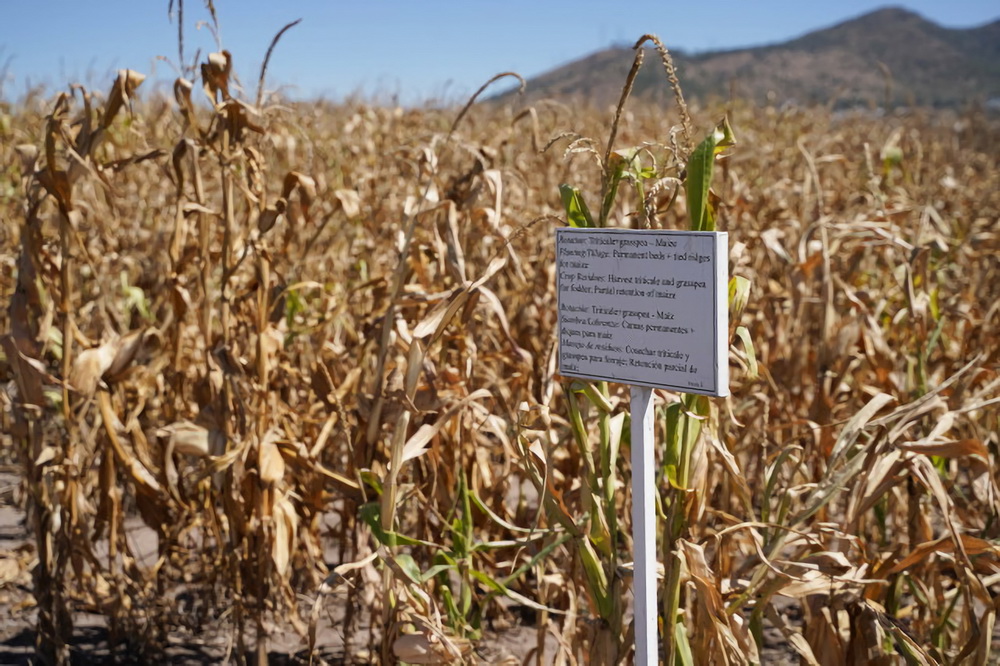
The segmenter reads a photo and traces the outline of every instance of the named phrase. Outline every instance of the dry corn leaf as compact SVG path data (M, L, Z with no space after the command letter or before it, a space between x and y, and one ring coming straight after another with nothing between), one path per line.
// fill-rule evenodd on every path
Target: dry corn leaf
M366 567L379 557L379 552L377 551L355 562L344 563L334 568L334 573L340 576L343 576L352 571Z
M112 339L96 348L85 350L74 359L69 378L69 384L75 390L84 395L90 396L94 394L102 377L112 366L115 361L118 350L117 340Z
M426 344L430 345L440 334L439 332L444 328L468 297L470 291L463 286L454 288L449 296L437 304L428 314L413 330L413 337L422 338L434 334L433 338Z
M446 327L468 297L471 292L477 289L496 274L506 263L506 257L495 257L490 263L483 275L474 282L454 289L448 298L440 302L413 330L413 337L422 338L431 335L427 343L428 346L440 337Z
M167 448L181 454L199 457L206 457L210 455L210 433L208 429L186 420L182 420L163 427L157 431L157 435L168 440Z
M974 574L974 568L965 545L970 537L972 547L977 548L982 540L960 533L955 523L957 518L952 497L944 486L942 479L927 457L917 456L911 460L911 471L924 485L930 489L941 511L941 515L955 544L955 553L959 562L963 565L960 569L964 582L974 597L984 604L992 604L992 597L978 576ZM996 547L990 545L994 553Z
M717 437L714 427L707 430L707 440L718 455L722 463L723 467L727 472L735 485L737 491L741 501L745 507L752 507L752 494L744 473L740 470L738 461L733 455Z
M19 392L20 400L23 404L40 406L44 404L43 384L58 384L59 380L50 374L43 363L22 353L19 348L15 338L11 335L3 335L0 339L7 361L15 375Z
M778 612L774 606L769 604L766 609L766 615L779 630L788 642L791 647L798 653L804 666L821 666L813 653L810 645L803 635L798 631L789 627L783 615Z
M463 399L450 406L447 411L443 414L432 424L424 424L404 443L401 462L413 459L425 453L430 442L444 426L450 422L455 413L474 401L491 397L491 393L485 389L478 389Z
M218 212L196 202L190 201L184 203L181 207L182 212L186 215L193 213L199 213L215 217L219 216Z
M287 574L291 556L294 551L295 539L298 527L298 515L294 506L286 494L282 494L274 503L272 507L272 518L275 531L272 543L272 557L278 574L283 577Z
M222 51L209 54L205 63L201 64L201 71L203 82L203 87L208 97L214 102L218 101L218 96L221 92L222 99L227 101L230 97L229 88L229 78L232 66L232 59L229 51Z
M524 363L529 364L532 362L532 355L526 350L519 346L513 335L502 303L497 295L491 290L483 286L479 286L477 292L492 311L508 343L518 358Z
M413 459L422 455L428 451L428 446L434 435L440 430L441 426L437 424L423 424L406 443L403 448L401 459L401 464Z
M36 458L33 463L35 467L40 467L53 460L57 457L58 451L54 446L45 446Z
M288 201L293 192L297 190L304 210L307 212L317 195L316 181L311 177L302 173L293 171L288 173L284 179L281 199Z
M191 95L193 90L193 82L180 76L175 80L173 88L174 96L182 115L187 123L197 128L197 124ZM181 186L184 180L181 180Z
M69 383L72 388L83 395L93 395L101 378L112 381L121 376L133 363L146 341L147 329L128 332L124 337L115 336L100 346L80 352L74 360L69 377Z
M783 231L777 227L769 227L761 232L760 237L767 248L786 263L792 263L792 258L782 244L780 239L784 237Z
M895 564L887 573L892 574L901 572L922 561L932 554L937 553L952 554L956 552L956 544L950 535L938 539L920 544L905 557ZM960 538L965 551L970 557L985 554L991 554L996 557L1000 558L1000 545L994 544L987 540L961 533Z
M97 395L105 432L119 461L127 469L138 486L149 496L159 498L163 497L163 488L154 475L137 459L130 454L121 441L118 434L119 422L112 408L110 393L102 390ZM157 524L152 527L159 527Z
M148 329L143 329L130 332L116 341L114 346L115 354L110 366L105 371L104 376L110 381L115 380L131 366L146 342Z
M595 498L580 472L585 454L572 444L562 389L555 376L559 344L551 230L541 220L562 180L583 184L592 203L605 166L536 151L531 139L578 119L586 127L607 121L547 102L518 116L544 126L517 133L508 114L481 109L453 137L433 132L449 121L436 110L394 109L360 102L268 108L266 138L248 136L264 114L239 102L230 56L213 53L204 73L216 107L195 107L190 81L177 80L173 107L137 104L127 75L107 106L79 87L49 104L11 105L0 116L18 137L0 147L12 178L0 210L12 233L0 233L0 291L8 295L8 335L0 359L0 443L42 437L30 456L53 472L64 451L72 466L37 485L63 522L41 531L46 561L70 563L61 579L67 600L106 605L109 621L136 622L165 594L207 618L243 617L247 628L276 618L294 625L321 577L327 544L356 562L333 571L366 578L328 602L362 610L383 607L430 616L416 634L438 638L445 575L411 593L401 574L384 590L368 555L370 535L350 514L387 488L383 435L392 433L396 463L423 454L418 475L396 483L392 528L399 536L436 538L443 515L453 519L459 469L479 509L469 567L499 580L532 561L543 601L570 612L570 621L550 623L544 659L560 665L587 659L584 578L572 544L535 549L578 534ZM761 381L735 377L732 398L697 460L699 500L712 520L687 524L684 539L703 539L708 556L693 552L683 621L696 665L748 660L727 642L746 635L747 602L759 604L807 663L926 663L930 644L951 662L985 663L995 620L991 598L999 554L959 534L988 538L998 503L995 462L999 304L985 285L997 284L997 158L991 119L958 111L942 122L895 114L828 115L798 108L746 110L736 106L760 147L725 163L726 216L734 235L730 262L761 293L738 303L761 362ZM122 385L98 393L100 416L86 399L63 403L52 369L131 319L113 292L121 273L141 284L160 332L157 350L137 336L92 377ZM627 131L664 143L645 147L655 166L638 198L633 187L620 187L611 217L637 210L665 226L675 222L676 179L690 136L633 105ZM156 532L161 558L149 567L126 528L133 505ZM912 561L907 589L864 582L868 557L885 569ZM811 639L773 619L784 602L767 603L782 585L787 594L816 593L791 606ZM206 427L178 440L145 442L146 434L191 413ZM612 546L630 529L628 512L598 522L599 538ZM143 164L126 155L142 145L178 147L164 175L151 151ZM286 317L292 325L283 348L255 335ZM591 445L608 432L592 405L582 417ZM495 396L441 419L465 394L483 387ZM505 276L471 288L497 255L508 255ZM903 161L884 165L878 148L895 131ZM569 152L593 158L598 142L572 135ZM236 557L230 544L262 552L271 574L259 581L260 557ZM302 217L302 203L320 220L350 220L332 233ZM421 566L433 563L435 547L404 546ZM896 619L875 604L902 589ZM520 419L509 409L523 400L545 417ZM598 628L627 636L627 612ZM607 405L621 419L622 388L612 386ZM321 281L309 299L284 284ZM197 464L181 479L172 452ZM344 644L358 645L364 638L344 622ZM865 414L879 394L901 401ZM127 129L120 121L130 100L138 117ZM383 630L389 653L398 634L390 620ZM92 540L86 528L92 518L104 524ZM473 589L471 613L485 612ZM733 615L719 614L719 593ZM359 663L377 659L372 644ZM215 588L239 580L242 591ZM234 434L227 453L222 431Z
M967 456L977 456L989 461L989 451L983 441L978 439L964 439L951 441L935 442L924 441L903 443L896 444L900 449L920 454L948 458L955 458Z
M448 269L454 279L463 285L467 280L465 255L461 240L461 234L459 230L457 207L450 199L447 203L447 213L443 224L439 221L436 229L440 235L442 230L445 241L445 253Z
M275 365L274 358L276 354L284 349L285 339L285 334L276 326L272 324L268 325L261 334L261 352L268 361L267 374L269 374ZM284 325L282 320L282 327Z
M281 215L275 207L269 206L266 209L260 213L257 224L259 233L263 235L272 229L277 221L278 217Z
M361 201L360 196L356 190L350 189L335 189L332 196L335 198L344 214L349 219L355 219L360 216L361 206Z
M15 147L15 151L19 157L22 175L27 176L34 173L39 154L38 148L33 144L20 144Z
M880 393L875 396L860 410L853 416L844 427L838 437L830 456L830 463L831 467L856 441L860 434L877 413L886 405L897 400L894 396L884 393Z
M989 663L991 655L995 656L996 652L994 648L997 609L994 607L986 610L981 617L978 628L978 640L976 640L975 648L971 655L970 663L981 664Z
M459 662L462 658L462 652L453 640L440 634L426 630L419 633L409 633L400 635L393 643L393 654L403 662L415 664L449 664Z
M848 633L849 619L847 611L824 606L815 612L807 619L804 630L804 635L810 646L813 654L822 666L842 666L847 663L846 658L849 637Z
M841 576L855 568L844 553L835 551L824 551L809 554L804 558L796 562L801 565L811 567L825 575L832 576Z
M132 96L137 88L145 79L145 75L129 69L120 69L106 103L101 125L105 128L109 127L114 117L124 104L130 104Z
M733 622L733 617L727 610L713 573L707 562L703 547L680 538L678 551L682 556L698 594L698 610L706 615L709 621L708 626L700 625L703 632L693 639L696 643L700 643L703 648L697 652L704 658L709 653L713 642L723 651L719 663L741 664L746 663L759 663L756 643L747 626Z
M259 444L259 458L258 462L261 481L268 484L276 484L284 478L285 463L276 442L279 433L275 430L269 430Z
M847 514L849 523L853 523L858 517L866 512L899 482L899 474L905 467L901 452L897 450L890 450L874 458L874 464L868 465L863 474L863 482L856 486L857 492L852 495ZM877 453L873 448L872 454Z
M0 589L2 589L8 584L20 580L24 571L20 562L15 558L6 553L0 556Z
M938 662L904 630L884 613L884 609L880 608L869 599L863 602L874 615L881 626L895 641L902 649L901 651L908 657L906 662L922 666L940 666Z
M824 575L818 571L807 571L796 580L791 580L781 586L775 593L783 596L798 599L804 599L816 594L827 595L837 590L841 587L828 576Z

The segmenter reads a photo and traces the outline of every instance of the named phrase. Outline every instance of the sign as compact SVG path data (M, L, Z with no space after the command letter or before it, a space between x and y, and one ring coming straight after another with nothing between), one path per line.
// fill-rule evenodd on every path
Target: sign
M631 385L631 439L634 551L635 664L642 666L657 664L656 558L653 387L717 396L728 396L728 234L721 232L558 228L556 232L559 352L559 373L566 376L622 382Z
M662 230L584 229L565 227L556 230L559 349L559 373L565 376L621 382L627 384L724 397L728 395L728 234L724 232L701 232Z

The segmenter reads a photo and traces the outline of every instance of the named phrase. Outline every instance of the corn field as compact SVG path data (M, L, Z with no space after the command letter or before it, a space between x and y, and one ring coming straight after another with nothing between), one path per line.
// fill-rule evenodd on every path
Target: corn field
M662 661L673 664L996 664L1000 595L1000 289L1000 121L980 110L886 113L683 103L664 108L624 98L619 110L511 101L406 109L363 103L288 103L263 92L249 98L232 82L233 55L211 53L167 97L143 93L143 74L125 69L103 89L29 95L0 107L0 382L0 460L12 481L0 501L23 512L26 544L0 550L0 602L33 631L37 663L65 664L81 657L74 638L83 617L100 617L108 659L159 663L193 645L218 662L610 664L632 659L628 386L566 380L557 374L554 228L571 222L559 188L600 205L607 227L688 228L688 160L725 111L735 141L715 159L710 199L716 227L730 234L730 272L746 286L732 299L731 397L717 400L656 391ZM627 154L629 162L612 192L609 175Z

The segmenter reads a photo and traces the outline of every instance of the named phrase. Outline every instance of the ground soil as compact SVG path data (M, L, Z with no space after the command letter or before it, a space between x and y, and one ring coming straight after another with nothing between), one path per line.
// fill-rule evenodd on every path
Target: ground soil
M32 592L31 569L36 561L33 535L29 533L21 503L21 491L16 469L9 465L0 465L0 665L24 666L35 663L35 604ZM72 663L81 665L117 663L219 664L230 660L234 648L225 620L202 636L188 631L171 633L163 654L141 656L129 652L127 644L112 650L108 622L106 616L77 610L73 615L74 632L70 647ZM343 664L368 663L371 659L366 649L358 645L345 647L342 626L345 599L332 595L317 626L316 646L311 655L307 654L305 641L294 631L274 629L270 641L269 664ZM525 626L513 626L508 623L502 631L492 631L477 647L474 658L477 663L519 664L537 642L535 629ZM125 521L129 539L141 559L155 560L156 536L136 518ZM369 636L367 628L356 632L356 643L367 643ZM551 636L546 647L551 654L557 646Z
M0 663L20 666L35 663L35 613L30 570L34 563L34 544L19 503L20 493L16 469L0 466ZM71 647L72 663L81 665L119 663L215 664L225 662L233 649L226 631L218 626L203 636L189 632L175 632L167 637L167 646L162 654L141 659L125 645L112 651L108 625L105 616L77 611L73 617L74 631ZM534 649L538 640L536 628L516 622L517 614L512 612L508 617L496 622L484 640L480 641L473 656L473 663L492 664L535 664ZM323 664L368 663L372 659L361 646L345 647L341 624L344 614L344 599L332 598L318 624L316 645L311 663ZM310 664L303 640L296 632L275 630L271 636L269 664ZM768 627L765 633L765 647L761 655L763 663L772 666L790 666L798 663L797 657L777 630ZM155 535L137 519L127 521L126 527L138 550L151 556L155 549ZM555 654L557 640L550 634L546 641L546 655ZM357 631L359 642L367 642L368 630Z

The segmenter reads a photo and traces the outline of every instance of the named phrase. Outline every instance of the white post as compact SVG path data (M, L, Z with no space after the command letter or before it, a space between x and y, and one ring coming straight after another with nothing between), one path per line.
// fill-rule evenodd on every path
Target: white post
M653 388L631 386L631 450L633 503L632 512L634 555L633 585L635 630L635 665L640 666L653 666L658 663L656 554L654 454Z

